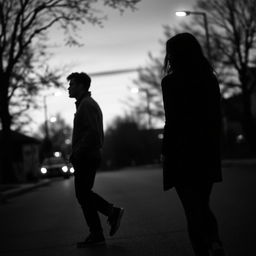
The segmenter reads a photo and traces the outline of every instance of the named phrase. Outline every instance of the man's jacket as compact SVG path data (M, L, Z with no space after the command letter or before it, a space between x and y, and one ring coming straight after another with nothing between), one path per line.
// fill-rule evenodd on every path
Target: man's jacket
M73 133L72 138L72 151L71 158L81 156L81 154L88 154L96 151L102 148L104 138L103 125L103 121L102 112L99 106L95 100L91 97L89 92L76 101L76 107L77 110L74 117Z

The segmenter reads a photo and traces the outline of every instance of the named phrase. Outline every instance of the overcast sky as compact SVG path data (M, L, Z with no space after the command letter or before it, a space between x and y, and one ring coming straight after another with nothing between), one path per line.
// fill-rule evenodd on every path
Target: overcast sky
M163 38L163 25L174 25L179 23L184 19L190 19L190 17L181 18L175 16L175 11L180 10L192 10L195 0L142 0L137 6L137 10L133 12L128 9L122 16L118 11L104 7L103 12L108 15L108 19L104 23L103 28L87 24L80 28L82 47L71 47L63 46L63 39L61 31L54 29L50 35L50 40L58 46L52 50L54 54L50 61L50 65L54 67L61 67L66 64L70 67L67 75L71 72L85 72L89 73L115 69L135 68L144 66L148 60L148 52L158 55L162 49L158 39ZM110 124L114 117L122 115L128 108L123 102L131 92L128 88L133 86L133 81L136 77L136 73L131 73L113 76L99 77L92 78L92 83L91 87L92 95L100 105L103 111L105 128ZM73 116L75 111L74 100L68 98L68 94L63 90L61 96L47 96L48 115L53 117L56 113L60 113L72 126ZM33 120L32 131L36 130L37 125L44 121L43 108L33 113ZM63 81L68 87L64 76Z

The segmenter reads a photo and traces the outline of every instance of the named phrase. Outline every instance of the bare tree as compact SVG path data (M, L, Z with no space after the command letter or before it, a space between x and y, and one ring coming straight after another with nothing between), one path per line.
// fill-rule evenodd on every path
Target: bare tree
M11 129L19 130L22 131L32 120L29 114L28 110L32 108L37 109L41 107L36 96L40 94L40 91L52 86L57 87L62 87L60 80L65 69L65 66L58 69L49 68L47 64L48 58L48 54L42 51L34 52L30 51L23 54L22 60L15 68L12 77L9 89L9 105L11 120ZM39 49L40 45L36 48Z
M255 83L251 77L255 77L254 71L256 52L256 5L255 0L238 0L234 1L230 0L225 0L221 1L215 0L198 0L195 9L200 10L206 13L209 21L210 39L213 60L217 71L219 73L223 83L227 87L237 87L241 90L243 102L243 118L242 122L245 135L252 149L255 149L256 141L256 129L252 113L252 97L251 97ZM195 19L198 24L200 19Z
M256 74L255 70L256 50L256 5L255 0L221 0L197 0L194 10L206 13L208 20L210 38L211 54L211 60L217 73L223 88L223 92L228 91L242 92L243 106L243 118L242 122L244 133L252 150L255 150L256 140L256 132L255 123L252 112L252 94L255 89L255 80ZM164 31L166 39L178 32L192 32L199 40L202 46L205 47L205 28L203 19L198 15L191 16L189 25L186 20L178 27L174 27L166 26ZM149 90L156 87L151 84L156 78L148 72L149 77L145 80L140 71L137 83L142 84L146 82ZM158 60L163 59L163 54L159 56ZM155 65L157 62L153 60L151 65Z
M163 48L162 52L157 54L149 53L148 55L149 61L148 65L138 70L138 77L134 80L134 84L138 87L136 92L139 94L139 102L134 102L131 98L127 102L133 110L136 113L141 116L138 120L142 123L148 128L154 128L159 121L162 122L164 121L164 113L162 100L161 85L161 80L163 76L163 63L165 51L164 46L165 42L161 40L159 41ZM168 26L164 26L164 40L170 37L175 34L176 29Z
M0 88L0 117L5 147L8 146L10 138L10 129L12 118L10 111L10 102L12 97L19 87L19 83L16 84L17 75L27 79L23 85L24 90L31 90L31 84L29 81L34 74L24 74L21 69L24 68L24 63L26 63L26 72L33 69L32 60L38 52L42 49L44 54L47 43L45 36L48 30L55 25L62 29L66 35L66 44L75 44L79 42L75 32L79 24L91 23L100 25L103 20L102 14L95 9L95 5L99 0L7 0L9 1L0 0L0 79L1 83ZM104 0L101 4L124 11L127 8L133 8L141 0ZM11 168L10 154L8 148L1 152L5 152L3 159L4 164L3 169L8 173ZM36 48L40 43L43 48Z
M144 69L141 69L138 73L138 78L134 82L138 87L138 91L140 100L139 104L135 105L136 112L142 115L146 121L146 125L149 129L153 127L156 122L163 119L164 112L163 111L161 93L161 89L160 84L161 82L162 64L159 59L154 57L149 53L150 65Z

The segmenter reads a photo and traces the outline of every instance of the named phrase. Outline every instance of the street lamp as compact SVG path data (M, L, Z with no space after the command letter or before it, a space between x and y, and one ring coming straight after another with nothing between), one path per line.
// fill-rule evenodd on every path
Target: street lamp
M52 123L55 123L57 120L56 116L52 116L50 119L51 124Z
M56 120L56 117L50 117L52 118L48 119L48 114L47 97L50 96L58 96L59 94L57 91L56 93L52 93L45 95L43 95L43 101L44 115L44 119L45 137L43 141L43 147L42 145L44 157L48 157L51 156L52 148L52 143L49 134L49 130L48 121L53 122L57 121Z
M191 11L178 11L174 14L176 14L176 16L181 17L187 16L192 14L193 15L199 15L203 16L204 21L204 25L206 36L206 43L207 55L209 59L210 60L211 60L211 56L210 45L209 36L208 23L207 16L205 12Z

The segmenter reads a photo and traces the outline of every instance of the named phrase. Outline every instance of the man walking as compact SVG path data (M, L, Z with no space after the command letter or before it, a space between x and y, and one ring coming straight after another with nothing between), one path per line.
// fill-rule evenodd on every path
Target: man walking
M76 98L76 112L74 118L74 123L72 139L72 152L70 160L75 170L74 178L75 182L75 191L77 199L81 207L90 232L89 236L83 241L77 243L77 247L81 248L93 245L101 244L105 242L105 240L98 212L99 212L108 217L108 222L110 226L110 236L113 236L119 228L121 219L124 212L124 208L115 207L93 191L92 190L95 178L96 172L100 165L101 157L101 150L103 143L104 136L103 127L102 113L100 108L96 101L92 98L89 90L91 82L90 77L85 73L79 73L72 73L66 78L69 82L69 98Z

